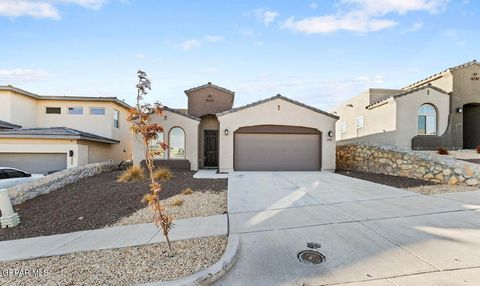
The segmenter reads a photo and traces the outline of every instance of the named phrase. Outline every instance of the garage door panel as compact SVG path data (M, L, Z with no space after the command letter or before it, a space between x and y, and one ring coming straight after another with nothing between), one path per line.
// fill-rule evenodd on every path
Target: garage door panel
M0 153L0 167L11 167L19 169L35 174L47 174L50 172L66 169L67 167L67 154L63 153Z
M320 135L316 134L242 134L235 134L235 170L244 171L297 171L320 170L321 155L320 154Z

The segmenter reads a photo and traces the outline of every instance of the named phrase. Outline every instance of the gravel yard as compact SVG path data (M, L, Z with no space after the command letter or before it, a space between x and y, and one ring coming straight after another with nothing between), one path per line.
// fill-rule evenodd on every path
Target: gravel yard
M79 253L20 261L8 262L0 262L0 285L128 285L158 281L172 280L187 276L206 268L219 260L223 254L227 244L227 237L220 236L172 242L176 254L172 257L168 256L166 243L153 244L144 246L132 247ZM5 276L5 271L10 269L29 270L31 275ZM44 275L35 277L33 275L35 269Z
M403 189L410 191L427 195L454 192L476 191L480 190L475 187L464 186L460 185L452 186L448 185L436 184L432 182L422 180L389 175L372 173L357 171L351 171L337 170L336 173L343 175L360 179L372 182L390 186Z
M227 211L227 192L226 191L212 192L207 191L202 193L196 192L189 195L178 194L162 201L167 207L168 213L177 219L180 219L203 216L208 216L226 213ZM122 225L146 223L154 221L152 220L153 213L151 208L145 207L128 216L121 219L113 225ZM182 204L178 206L174 204L178 200L183 200Z
M435 151L419 151L417 152L422 152L430 154L435 154L441 156L451 157L457 159L470 162L473 163L480 164L480 154L474 149L466 149L464 150L448 150L449 154L447 155L440 155Z
M21 224L15 228L7 229L0 229L0 240L7 240L46 235L65 233L76 231L102 228L114 224L146 207L141 201L144 194L148 192L149 181L123 183L116 181L122 171L115 171L102 173L92 177L86 178L60 189L27 201L14 207L21 217ZM227 179L194 179L192 171L173 172L174 179L162 183L164 190L160 195L163 200L182 193L186 188L191 188L194 194L198 196L202 193L208 191L213 193L224 192L227 188ZM172 214L179 213L172 209Z

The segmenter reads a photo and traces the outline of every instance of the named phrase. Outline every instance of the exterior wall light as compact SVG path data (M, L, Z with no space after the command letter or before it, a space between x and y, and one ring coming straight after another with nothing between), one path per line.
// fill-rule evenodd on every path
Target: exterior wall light
M327 133L328 137L332 138L334 134L335 133L331 130Z
M463 113L463 107L458 107L456 110L457 113Z
M224 132L225 135L228 135L229 134L229 130L227 129L225 129Z

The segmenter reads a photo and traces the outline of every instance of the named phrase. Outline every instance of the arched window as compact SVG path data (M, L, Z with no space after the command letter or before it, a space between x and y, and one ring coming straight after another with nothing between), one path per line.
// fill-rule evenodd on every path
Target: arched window
M161 146L161 145L164 141L164 134L163 132L159 132L158 134L157 132L157 137L156 139L151 141L150 144L150 150L152 150L156 151L156 154L154 155L154 159L166 159L167 157L167 150L163 150Z
M185 159L185 133L183 129L179 127L175 127L170 130L169 135L169 159Z
M429 104L423 104L418 110L418 134L421 135L436 135L437 133L437 113L436 109L433 105Z

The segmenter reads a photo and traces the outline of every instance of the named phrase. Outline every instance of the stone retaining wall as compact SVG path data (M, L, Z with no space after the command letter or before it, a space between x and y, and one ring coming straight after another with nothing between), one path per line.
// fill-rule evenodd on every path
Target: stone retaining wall
M413 151L407 151L391 146L359 144L349 144L336 147L336 159L337 169L362 171L427 180L438 183L454 185L459 184L471 186L478 186L480 182L480 165L475 164L455 159L450 157Z
M9 188L8 191L12 204L19 204L27 200L43 194L45 194L63 187L66 185L73 183L83 178L88 177L107 171L111 171L117 169L117 165L112 162L104 162L100 163L95 163L68 169L51 174L34 181Z

